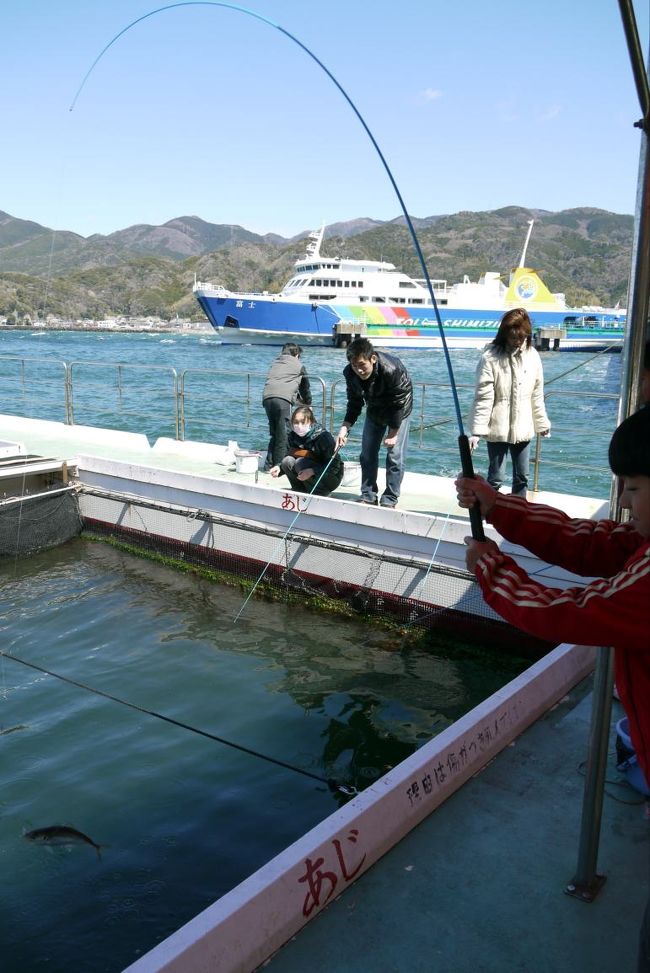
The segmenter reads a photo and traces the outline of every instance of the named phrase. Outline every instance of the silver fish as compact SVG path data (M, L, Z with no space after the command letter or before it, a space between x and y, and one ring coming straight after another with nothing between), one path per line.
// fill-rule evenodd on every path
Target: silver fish
M24 836L27 840L54 845L67 845L75 843L85 843L95 848L98 858L101 859L100 846L96 843L87 835L72 827L59 825L54 825L46 827L35 829L24 834Z

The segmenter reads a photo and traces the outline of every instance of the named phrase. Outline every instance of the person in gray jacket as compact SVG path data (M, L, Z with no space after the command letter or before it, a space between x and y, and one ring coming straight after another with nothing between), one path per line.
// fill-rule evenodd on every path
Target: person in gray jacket
M302 350L299 345L290 342L283 345L280 355L273 361L268 373L263 391L262 402L268 418L270 437L264 469L267 473L272 467L278 466L287 454L288 421L293 403L297 400L303 405L311 405L312 400L309 380L304 366L300 361Z

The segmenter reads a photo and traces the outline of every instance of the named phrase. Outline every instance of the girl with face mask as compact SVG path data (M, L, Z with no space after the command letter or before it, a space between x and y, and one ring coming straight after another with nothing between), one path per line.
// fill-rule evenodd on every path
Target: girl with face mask
M343 476L344 465L336 450L335 440L331 434L317 423L312 409L307 406L300 406L294 410L290 422L291 427L287 437L288 445L288 453L283 460L269 471L271 476L278 477L284 474L288 477L292 489L298 492L328 495L339 486Z

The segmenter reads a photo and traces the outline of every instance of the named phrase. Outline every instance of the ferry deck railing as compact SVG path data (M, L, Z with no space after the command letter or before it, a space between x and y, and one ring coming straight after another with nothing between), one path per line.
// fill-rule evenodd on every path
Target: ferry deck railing
M170 366L80 361L70 362L1 356L3 377L0 383L0 412L61 422L145 432L152 441L160 437L224 443L231 439L249 447L264 449L268 441L268 425L261 401L266 374L261 372L190 368L179 372ZM598 392L570 391L548 388L545 396L554 429L550 441L537 436L531 459L531 489L557 489L557 482L562 482L564 491L594 496L609 495L610 477L604 453L599 464L577 460L575 443L601 433L604 442L615 425L618 395ZM443 476L455 476L459 467L455 416L449 412L449 384L414 382L414 407L411 424L410 445L412 461L408 468ZM321 423L336 436L346 408L345 382L341 378L328 385L321 377L310 377L314 410ZM353 427L345 459L357 459L362 422ZM473 395L473 385L458 385L462 413L466 421ZM475 453L475 467L479 473L488 467L483 444ZM586 417L580 425L581 411ZM547 474L543 482L542 466Z

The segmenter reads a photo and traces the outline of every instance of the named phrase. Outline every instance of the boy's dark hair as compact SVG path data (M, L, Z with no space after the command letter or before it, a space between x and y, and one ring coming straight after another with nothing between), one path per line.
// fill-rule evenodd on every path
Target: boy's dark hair
M638 476L642 475L650 477L650 407L644 407L627 418L618 426L613 435L609 447L609 463L613 473L617 476Z
M300 357L302 353L302 348L298 344L291 342L287 342L282 347L282 354L288 354L294 357Z
M368 359L375 353L375 349L370 340L364 337L357 337L349 344L347 351L347 357L348 361L358 358L364 358Z

